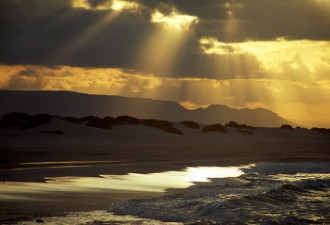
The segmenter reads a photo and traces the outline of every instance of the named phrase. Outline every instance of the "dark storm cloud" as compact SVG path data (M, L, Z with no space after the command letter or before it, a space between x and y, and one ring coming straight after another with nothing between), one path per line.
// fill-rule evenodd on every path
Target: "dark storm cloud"
M150 24L145 22L143 18L138 23L133 13L123 13L114 21L108 25L98 34L84 46L76 52L69 58L65 56L53 56L62 48L67 47L69 43L74 43L75 39L79 39L81 34L87 29L92 27L106 15L109 11L97 11L78 9L73 9L69 1L65 1L59 6L57 1L48 1L47 5L40 3L39 11L32 8L39 2L45 2L40 0L28 1L14 1L10 4L11 0L1 2L0 9L1 20L0 29L3 31L0 38L0 61L5 63L24 64L66 64L78 66L86 66L105 67L109 66L120 67L126 67L127 60L137 49L141 41L146 38Z
M89 10L78 8L73 8L70 0L0 0L0 62L10 64L68 65L86 67L116 67L139 70L134 63L134 57L156 27L150 21L150 13L157 9L163 13L168 15L174 6L179 12L199 17L199 24L196 25L183 51L179 55L175 63L172 76L209 77L220 79L234 78L239 75L248 78L252 75L262 76L258 63L252 55L233 55L229 56L205 55L200 52L198 40L202 37L214 37L221 41L242 41L247 39L262 40L272 40L283 36L289 39L299 39L330 40L330 5L328 1L300 0L244 0L239 1L209 0L177 0L173 1L159 0L143 0L135 1L145 6L138 11L130 10L123 12L94 36L83 46L70 54L59 54L83 34L87 29L92 27L111 11ZM226 34L230 14L236 18L237 32L231 35L229 40ZM231 59L240 63L240 71L235 69L229 70L227 63ZM87 0L92 8L110 2L105 0Z
M242 41L248 39L266 40L273 39L284 36L290 39L301 39L326 40L330 40L330 2L325 0L315 1L317 0L223 0L183 0L167 1L139 0L145 4L155 8L161 5L171 5L178 9L182 13L199 16L201 22L197 30L199 35L216 37L220 40L228 41L225 36L225 24L228 20L228 11L234 12L239 31L232 41Z
M89 0L87 1L91 7L94 7L101 6L109 2L109 0Z

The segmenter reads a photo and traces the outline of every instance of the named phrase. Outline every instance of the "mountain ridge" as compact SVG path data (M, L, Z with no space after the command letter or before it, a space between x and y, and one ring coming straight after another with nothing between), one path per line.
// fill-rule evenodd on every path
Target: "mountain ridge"
M239 123L244 123L255 126L274 127L278 127L285 123L293 124L271 111L263 108L250 109L246 108L240 109L231 108L225 105L211 105L205 108L200 108L193 110L188 110L176 102L165 100L154 100L150 98L139 98L110 95L98 95L75 92L67 91L28 91L0 90L0 115L12 112L23 112L33 114L48 113L63 116L73 116L78 117L92 115L103 117L106 116L115 116L127 115L139 118L152 119L162 119L172 121L192 120L201 123L209 124L214 123L226 123L230 121L235 121Z

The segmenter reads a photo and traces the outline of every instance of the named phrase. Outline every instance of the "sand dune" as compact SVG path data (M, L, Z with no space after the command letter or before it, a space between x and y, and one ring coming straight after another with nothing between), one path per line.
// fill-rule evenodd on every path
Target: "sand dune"
M239 157L276 159L305 158L329 159L330 147L330 134L307 130L272 128L256 128L256 130L242 129L227 127L227 133L215 132L202 133L203 124L200 129L188 128L178 123L174 123L174 127L182 131L184 135L179 135L165 132L156 128L139 125L121 125L113 126L111 130L102 129L71 123L54 117L49 124L45 124L31 129L5 128L0 128L0 146L3 162L11 162L60 161L67 160L71 161L82 160L136 161L143 160L181 160L210 159L226 157ZM61 131L65 134L51 133L57 130ZM48 133L41 133L44 131L51 131ZM244 134L245 130L249 134Z
M138 173L142 174L166 171L181 170L188 166L220 166L245 165L256 162L275 161L297 161L318 162L330 160L330 133L322 133L317 131L276 128L266 128L246 129L230 127L226 127L226 133L220 132L203 132L203 123L199 129L193 129L186 127L179 123L174 123L175 128L179 129L184 135L169 133L153 127L145 126L141 124L112 126L111 130L103 129L76 124L54 117L50 123L28 129L22 129L18 127L0 128L0 156L1 160L0 179L7 182L44 182L47 177L97 177L101 174L122 175L130 173ZM64 211L77 211L106 209L111 203L122 202L132 198L141 198L157 196L161 193L143 192L115 191L110 189L106 191L82 192L76 193L70 190L42 195L36 195L37 200L31 200L17 199L16 201L2 200L0 218L17 220L42 216L55 215ZM70 195L70 202L66 197Z

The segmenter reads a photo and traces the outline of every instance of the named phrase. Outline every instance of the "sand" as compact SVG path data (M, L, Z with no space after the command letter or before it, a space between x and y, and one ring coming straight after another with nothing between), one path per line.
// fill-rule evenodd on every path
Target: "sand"
M22 130L18 128L6 129L0 129L0 149L2 162L13 164L25 162L64 161L117 161L121 162L152 161L176 161L222 159L226 157L226 161L231 158L269 159L273 160L298 158L303 159L329 159L330 147L330 133L321 133L316 131L283 129L279 128L257 128L252 135L244 135L235 128L227 128L227 133L215 132L203 133L201 129L190 129L176 123L177 128L183 131L184 135L178 135L164 132L160 130L140 125L126 125L114 126L112 130L107 130L73 124L53 117L51 123L27 130ZM66 134L51 134L39 133L45 130L49 131L60 130Z
M257 128L252 135L245 135L236 128L227 128L227 134L217 132L203 133L201 129L190 129L176 123L176 127L183 131L184 135L178 135L164 132L155 128L146 127L141 125L124 125L116 126L111 130L106 130L73 124L53 117L51 123L27 130L22 130L18 128L0 129L0 155L1 159L0 180L18 182L44 182L46 177L81 176L92 177L104 174L151 173L172 170L180 170L188 166L223 166L244 165L257 162L272 161L330 161L330 134L304 130L293 130L277 128ZM92 210L105 209L112 203L120 202L135 198L141 198L157 196L162 193L110 190L98 190L75 193L74 191L67 190L59 193L47 194L43 196L38 193L38 200L33 200L34 196L27 200L22 199L8 201L0 198L0 216L1 220L28 218L61 213L71 210ZM54 134L40 133L45 130L51 131L60 130L66 134Z

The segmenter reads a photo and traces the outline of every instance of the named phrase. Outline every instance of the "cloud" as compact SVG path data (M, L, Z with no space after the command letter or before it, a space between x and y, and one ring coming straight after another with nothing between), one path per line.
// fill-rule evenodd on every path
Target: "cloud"
M201 36L211 36L223 41L242 41L246 39L265 40L274 39L278 37L285 36L289 39L301 39L324 40L329 40L330 32L327 28L330 24L330 2L325 0L320 1L310 0L281 0L277 1L267 0L240 0L236 1L226 0L221 1L215 0L203 1L193 0L191 1L179 0L174 2L175 6L181 11L188 14L192 14L198 16L203 23L201 23L198 31ZM227 31L227 27L235 19L238 32L228 40ZM228 16L229 11L232 16L230 19Z
M235 55L250 55L251 58L254 58L255 64L253 65L249 64L254 70L250 69L245 78L251 78L253 79L260 78L276 80L285 80L298 81L306 83L323 80L329 80L330 77L325 75L330 73L330 59L328 56L330 53L330 41L294 40L287 40L283 38L267 41L250 41L235 43L229 43L221 42L214 38L201 38L200 41L202 52L207 55L213 56L215 55L225 57L229 57ZM235 67L242 67L241 62ZM235 68L234 64L229 68Z
M315 114L320 121L329 121L328 113L330 98L330 80L324 80L311 83L305 83L304 81L264 79L230 79L224 80L201 78L163 78L148 74L135 73L131 71L112 68L89 68L62 66L49 67L30 65L18 65L14 66L0 65L0 89L23 90L67 90L95 94L119 95L123 96L149 98L164 100L170 100L179 102L184 106L188 108L205 107L211 104L224 104L230 106L239 108L246 107L261 107L270 109L287 118L294 118L298 120L311 120Z
M185 101L199 105L205 105L217 103L226 104L236 106L243 106L252 103L258 102L264 104L272 104L279 103L286 104L298 102L309 104L318 104L330 102L330 96L327 94L330 90L330 80L311 83L307 84L302 81L286 80L256 79L233 79L223 80L200 78L160 78L153 75L134 73L117 69L88 68L61 66L56 68L29 65L25 66L20 65L16 66L1 65L0 68L0 73L8 75L0 78L1 89L30 90L69 90L81 92L142 97L150 97L158 99L168 99L179 102L185 102Z
M178 77L193 77L226 79L265 77L264 64L253 52L248 53L240 51L235 43L243 43L247 40L255 40L259 45L263 41L269 43L279 37L285 37L285 40L330 40L330 1L318 0L282 0L278 1L260 0L221 1L217 0L200 1L194 0L161 1L143 0L138 1L104 0L93 1L85 0L1 0L0 5L0 62L10 64L61 65L67 65L81 67L97 67L130 69L143 73L152 73L157 76ZM177 18L192 18L198 22L191 26L180 43L181 47L177 53L170 72L165 75L152 67L141 67L136 64L138 53L153 33L159 32L159 24L153 22L152 17L158 11L163 22L167 18L171 18L171 23L177 25ZM201 38L212 38L221 44L213 54L207 54L201 50ZM110 15L112 19L106 20L93 35L85 35ZM320 68L327 67L325 59L320 61ZM171 49L171 46L162 46L163 49ZM164 33L164 36L171 36L173 33ZM158 61L166 63L164 59L160 57ZM153 58L153 54L145 57ZM159 52L159 56L166 55ZM321 73L326 74L327 69ZM158 46L163 45L159 41ZM218 54L220 50L224 54Z

